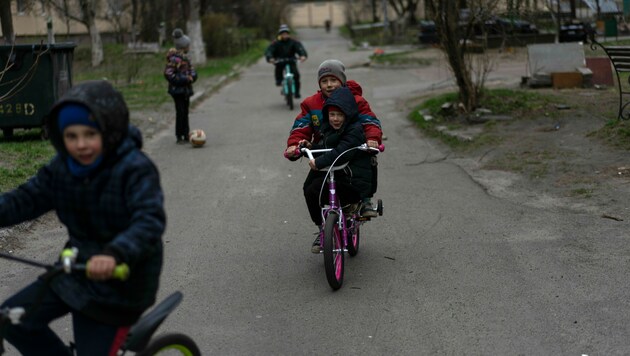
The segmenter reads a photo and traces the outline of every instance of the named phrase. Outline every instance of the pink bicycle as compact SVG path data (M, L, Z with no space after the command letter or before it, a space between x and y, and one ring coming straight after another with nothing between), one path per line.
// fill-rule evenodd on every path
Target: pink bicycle
M347 152L356 149L378 153L384 151L384 145L377 148L369 147L366 143L341 153L330 167L320 169L328 172L320 193L320 198L327 182L329 195L328 203L322 207L322 214L324 226L320 235L320 241L324 258L324 262L327 281L333 290L337 290L342 286L344 274L345 260L345 254L346 250L350 256L355 257L359 251L360 233L360 226L371 219L359 215L358 210L345 212L341 205L336 190L335 171L345 168L347 164L335 166L336 161ZM318 149L298 148L295 153L304 154L310 159L314 159L313 154L331 151L331 149ZM382 200L378 199L375 210L382 216L383 212Z

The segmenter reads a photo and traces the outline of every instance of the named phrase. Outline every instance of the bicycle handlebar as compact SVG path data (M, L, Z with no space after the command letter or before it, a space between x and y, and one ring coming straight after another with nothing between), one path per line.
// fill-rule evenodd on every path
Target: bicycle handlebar
M78 249L74 248L67 248L62 251L61 256L62 268L65 273L70 273L73 271L85 271L87 276L88 267L90 262L83 264L77 264L75 263L78 253ZM123 263L116 266L113 271L111 278L123 281L127 279L129 275L130 271L128 265Z
M274 64L278 64L290 62L297 62L297 58L271 58L274 60Z
M306 154L309 159L314 159L312 153L322 153L332 151L332 149L320 149L312 150L305 147L297 147L294 152L294 157L298 157L302 155L302 154ZM367 143L364 143L359 146L355 147L355 148L366 152L370 151L371 152L379 153L385 151L385 146L382 144L379 145L378 148L372 147L367 145ZM285 150L284 154L285 158L290 158Z
M69 248L63 250L61 254L61 265L51 265L38 262L3 253L0 253L0 258L3 258L46 269L48 271L45 275L55 275L61 273L86 272L88 268L88 264L79 264L75 263L78 252L75 248ZM130 273L129 265L123 263L116 266L112 274L112 279L116 279L124 282L128 277Z

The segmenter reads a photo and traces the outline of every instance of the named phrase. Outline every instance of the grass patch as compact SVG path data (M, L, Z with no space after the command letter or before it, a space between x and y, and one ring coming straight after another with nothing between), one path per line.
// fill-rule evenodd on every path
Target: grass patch
M406 52L391 53L387 53L380 55L374 55L370 56L371 61L378 64L389 65L394 65L392 66L401 65L428 66L432 63L431 59L418 57L417 55L420 51L404 51Z
M39 130L20 130L15 132L14 136L10 139L0 138L0 192L5 192L23 183L37 172L37 170L50 160L56 152L50 143L41 139Z
M445 127L449 130L463 130L472 126L463 115L454 115L443 112L442 105L449 103L455 105L458 101L458 93L452 92L436 96L425 101L414 109L408 116L426 135L440 140L453 148L474 148L498 142L498 138L491 134L496 125L504 124L494 121L484 123L482 133L477 135L472 141L463 141L449 134L445 134L443 128ZM527 90L509 89L491 89L485 91L480 102L480 106L491 111L494 115L507 115L521 119L548 113L552 99L541 94Z
M612 119L607 122L601 129L589 133L588 136L597 138L605 142L610 146L626 150L630 150L630 122L624 120Z
M548 173L549 167L547 163L550 159L554 158L554 154L544 150L542 151L510 152L499 158L493 160L484 165L484 169L490 169L507 171L527 175L533 180L545 177Z
M80 47L75 50L74 73L74 82L76 83L87 80L102 79L107 79L122 93L131 111L141 110L158 106L172 99L166 93L167 83L163 75L163 71L166 64L165 49L161 52L156 54L134 54L124 53L126 47L121 44L108 44L104 46L105 56L104 64L96 68L92 68L90 64L90 47ZM237 67L250 65L259 59L269 42L264 40L258 40L246 51L233 57L217 58L209 58L206 64L202 66L196 66L199 78L206 78L216 76L227 75Z
M124 52L126 47L121 44L104 44L105 58L104 63L96 68L91 68L91 56L89 47L76 47L73 63L73 82L77 83L88 80L105 79L111 82L123 95L131 112L151 108L155 108L172 99L167 93L167 82L163 76L166 49L156 54L130 54ZM40 140L40 129L34 130L16 130L13 138L9 139L0 134L0 192L8 191L23 183L54 156L55 152L49 141ZM209 58L205 65L196 67L200 79L230 74L238 67L250 65L260 59L269 41L265 40L258 40L246 51L233 57L217 58Z
M572 189L572 190L568 192L568 195L572 197L576 197L589 198L593 196L593 189L582 188L578 188L576 189Z

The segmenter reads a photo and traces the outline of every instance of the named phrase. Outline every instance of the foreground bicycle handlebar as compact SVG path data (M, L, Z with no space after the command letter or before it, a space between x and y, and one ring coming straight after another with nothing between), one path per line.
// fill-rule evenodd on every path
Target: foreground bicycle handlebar
M182 300L182 292L176 291L146 313L130 328L124 343L118 351L118 355L123 355L128 351L134 352L138 356L147 356L165 352L174 351L177 355L196 356L202 355L193 339L183 333L166 333L153 337L160 325ZM38 308L42 301L44 287L60 274L77 272L86 273L89 265L75 262L78 254L78 249L64 249L61 254L60 263L54 264L47 264L3 253L0 253L0 257L45 269L45 273L39 276L40 280L44 281L44 285L35 297L34 302L28 311L19 306L0 309L0 332L6 323L19 324L24 317ZM129 278L130 270L127 264L118 264L114 270L112 279L123 281ZM4 354L3 338L0 333L0 355ZM70 346L70 350L74 351Z
M79 251L71 247L63 250L60 256L60 260L61 264L46 264L31 260L3 253L0 253L1 258L7 259L23 263L29 265L46 269L47 272L41 278L48 278L53 277L62 273L83 272L87 273L88 267L88 263L76 263L76 258ZM130 272L128 265L124 263L116 266L112 274L112 279L116 279L124 282L128 277Z

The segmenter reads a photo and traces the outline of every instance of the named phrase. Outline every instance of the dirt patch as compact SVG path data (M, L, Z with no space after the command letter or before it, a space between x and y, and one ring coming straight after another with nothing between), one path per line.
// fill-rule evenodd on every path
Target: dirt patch
M529 205L546 208L564 208L589 212L613 219L630 219L630 210L627 203L630 199L630 157L627 150L613 147L593 133L602 129L616 114L618 99L615 90L579 89L565 90L537 89L538 92L553 98L553 102L564 105L550 105L547 110L487 125L481 125L480 135L491 136L490 144L474 149L451 151L447 157L461 166L492 195L513 199Z

